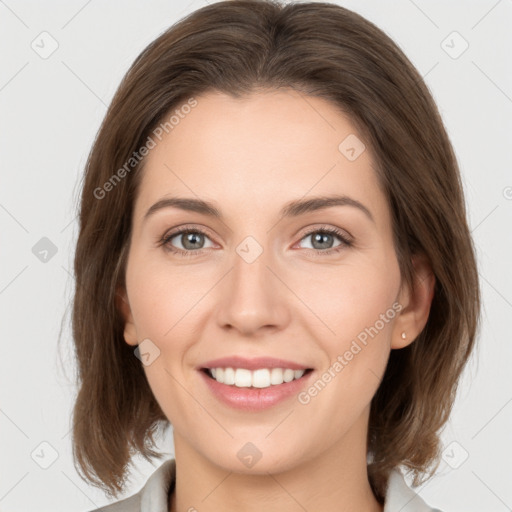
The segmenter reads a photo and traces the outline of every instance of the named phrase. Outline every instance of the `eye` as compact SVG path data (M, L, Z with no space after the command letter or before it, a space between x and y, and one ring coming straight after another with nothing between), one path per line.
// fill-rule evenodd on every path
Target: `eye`
M352 242L344 232L336 228L330 227L322 227L308 232L301 240L302 241L311 238L311 249L318 253L327 254L338 252L344 248L352 246ZM333 246L334 240L337 238L340 242L337 246Z
M188 257L202 254L204 250L214 246L210 239L207 232L197 227L183 226L174 230L170 233L166 233L158 243L166 249L178 256ZM303 236L299 243L311 237L312 248L306 248L318 253L325 255L338 252L347 247L350 247L353 243L349 236L337 228L325 226L310 231ZM337 237L340 244L333 246L333 243ZM210 240L210 245L205 246L205 240Z
M205 246L205 239L209 239L208 234L201 229L184 226L175 230L169 234L165 234L159 244L163 246L168 250L180 256L188 256L201 253ZM178 243L178 247L174 245Z

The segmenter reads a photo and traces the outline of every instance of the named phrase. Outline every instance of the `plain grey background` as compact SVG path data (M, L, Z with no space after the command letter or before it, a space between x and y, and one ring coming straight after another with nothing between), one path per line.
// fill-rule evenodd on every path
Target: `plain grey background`
M206 4L205 0L147 1L30 1L0 0L0 28L1 54L0 79L1 159L0 218L1 234L0 307L3 356L0 361L0 511L85 511L110 502L101 492L82 481L75 470L71 454L70 418L75 391L68 309L73 288L72 261L77 229L75 206L79 182L90 147L108 105L124 73L142 49L182 16ZM357 11L386 32L404 51L425 78L441 112L459 162L464 183L470 227L476 244L484 307L477 351L464 376L451 419L443 433L444 455L436 477L417 489L426 502L447 512L512 511L511 465L512 453L512 385L511 373L512 347L509 324L512 313L512 283L509 268L512 257L512 194L511 145L512 141L511 0L453 1L341 1L335 2ZM156 467L138 459L125 496L136 493ZM160 440L161 451L173 455L171 435ZM56 349L61 320L64 324L61 353Z

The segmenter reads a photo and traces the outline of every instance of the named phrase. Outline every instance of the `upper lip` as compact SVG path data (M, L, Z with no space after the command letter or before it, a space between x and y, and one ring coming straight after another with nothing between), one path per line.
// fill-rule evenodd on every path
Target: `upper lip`
M246 358L239 356L230 356L209 361L199 366L198 369L213 368L225 368L229 367L236 368L242 368L250 370L255 370L265 368L287 368L295 370L306 370L311 368L302 364L287 360L269 357Z

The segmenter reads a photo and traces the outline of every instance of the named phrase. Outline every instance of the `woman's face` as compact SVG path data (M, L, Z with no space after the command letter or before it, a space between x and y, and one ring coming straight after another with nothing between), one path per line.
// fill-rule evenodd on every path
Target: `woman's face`
M402 341L400 273L393 245L390 212L378 184L369 147L365 149L354 125L327 101L283 89L237 99L215 92L196 97L197 105L181 116L149 153L134 209L131 243L126 269L125 340L135 347L139 342L147 378L156 399L174 428L176 449L186 449L232 472L284 471L326 453L346 453L365 450L369 407L385 369L390 350L410 342ZM218 216L204 208L182 208L159 202L174 198L189 199L189 206L205 201L214 207ZM217 383L204 369L233 367L233 371L217 370L219 379L224 375L229 383ZM298 380L269 385L301 374L274 368L308 369ZM346 199L330 206L312 199L337 196ZM234 356L245 359L212 362ZM184 226L190 233L173 234ZM289 204L306 202L303 208Z

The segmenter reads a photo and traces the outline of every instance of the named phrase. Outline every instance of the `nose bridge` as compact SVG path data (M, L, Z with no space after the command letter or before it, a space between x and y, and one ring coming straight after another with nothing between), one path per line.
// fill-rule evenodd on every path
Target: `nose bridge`
M260 242L252 236L248 236L237 245L232 260L232 269L223 288L223 296L220 302L219 321L223 326L229 325L245 333L257 331L261 327L267 326L281 327L287 320L287 310L283 290L278 289L282 285L269 268L273 268L275 260L265 241Z
M264 246L250 236L245 239L235 249L236 254L233 258L233 267L232 274L233 286L237 293L243 293L244 289L254 295L255 294L269 291L265 289L269 286L268 278L271 273L267 267L271 265L272 255L266 243L264 248Z

